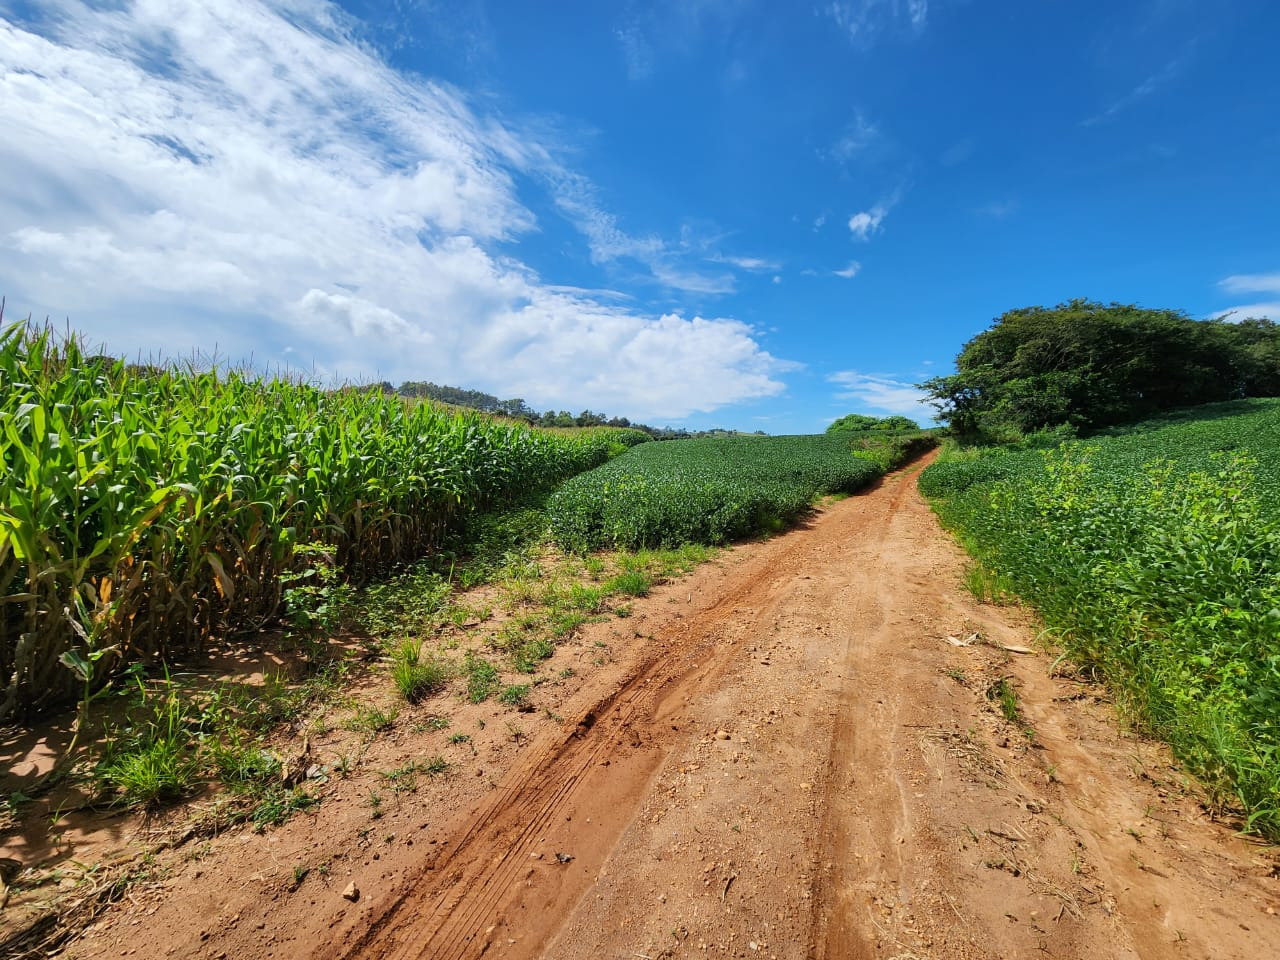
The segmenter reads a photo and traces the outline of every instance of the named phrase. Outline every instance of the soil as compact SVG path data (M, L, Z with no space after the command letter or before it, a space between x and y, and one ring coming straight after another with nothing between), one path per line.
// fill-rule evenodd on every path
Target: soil
M368 743L338 731L311 739L309 758L326 770L323 804L262 835L247 828L155 844L163 825L121 822L116 847L150 843L151 878L134 883L65 951L71 957L348 958L859 958L1258 958L1275 956L1280 937L1280 855L1215 818L1161 746L1125 731L1103 690L1067 673L1038 643L1034 620L1016 608L977 604L961 585L965 559L915 489L918 463L865 494L825 505L805 524L766 542L741 545L634 604L631 616L590 625L556 653L527 713L488 704L428 703ZM442 776L390 777L408 761L437 755L450 761ZM88 862L87 838L65 838L67 862ZM341 777L341 756L359 751L360 769ZM446 710L451 726L436 730L423 719ZM1017 696L1011 720L1000 704L1001 688Z

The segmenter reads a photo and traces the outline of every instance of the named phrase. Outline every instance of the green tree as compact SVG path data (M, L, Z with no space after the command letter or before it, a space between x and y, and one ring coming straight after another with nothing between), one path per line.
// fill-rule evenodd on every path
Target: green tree
M1141 308L1135 305L1105 304L1079 299L1053 308L1031 307L1008 311L961 348L953 375L934 378L921 385L945 421L958 433L1000 437L1065 424L1086 429L1133 421L1165 409L1231 399L1280 393L1280 332L1272 321L1195 321L1182 311Z

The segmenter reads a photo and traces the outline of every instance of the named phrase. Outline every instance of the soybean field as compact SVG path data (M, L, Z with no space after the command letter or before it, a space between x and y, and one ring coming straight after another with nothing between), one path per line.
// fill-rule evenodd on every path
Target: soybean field
M1280 838L1280 400L1253 400L1206 406L1053 448L949 453L922 474L919 488L933 499L943 523L955 529L977 559L969 580L979 594L1019 596L1035 606L1079 669L1106 679L1128 715L1169 743L1186 766L1206 783L1215 802L1244 810L1247 825L1274 839Z
M807 436L704 438L647 445L563 484L549 502L552 538L565 549L582 552L607 546L633 548L695 543L717 544L782 527L802 514L818 495L856 492L875 482L884 468L869 454L855 455L845 437Z

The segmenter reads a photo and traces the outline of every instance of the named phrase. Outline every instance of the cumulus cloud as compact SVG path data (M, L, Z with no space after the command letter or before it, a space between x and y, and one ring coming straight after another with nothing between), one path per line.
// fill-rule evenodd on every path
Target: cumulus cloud
M14 308L63 316L119 353L210 349L271 364L289 358L326 375L440 380L522 396L538 406L583 404L636 417L674 418L780 392L785 365L763 349L752 329L730 318L647 314L619 295L576 289L540 277L512 252L539 228L517 185L537 183L580 231L598 262L627 257L651 264L664 285L713 293L731 289L732 277L687 270L662 240L627 234L599 200L589 181L559 163L555 146L476 106L452 87L395 71L354 38L344 13L322 0L217 0L183 6L180 17L162 0L103 5L57 0L37 20L0 20L0 170L0 283Z
M926 393L913 385L885 375L865 374L852 370L838 372L828 376L827 380L844 388L835 395L835 399L844 402L854 402L868 409L907 416L918 421L932 418L932 412L925 404Z
M861 263L856 260L851 260L848 265L844 268L832 271L833 275L839 277L846 279L851 279L857 275L861 270Z

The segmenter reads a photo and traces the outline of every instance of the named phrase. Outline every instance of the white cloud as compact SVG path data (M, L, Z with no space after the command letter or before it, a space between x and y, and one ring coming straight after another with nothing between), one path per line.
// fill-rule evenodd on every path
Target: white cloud
M1116 99L1100 112L1081 121L1081 126L1094 126L1110 119L1119 113L1146 99L1176 78L1190 62L1191 49L1183 55L1165 64L1161 69L1147 77L1124 95Z
M863 374L853 370L837 372L828 376L827 381L846 388L835 395L835 399L844 402L855 402L868 409L907 416L917 420L932 418L932 412L925 404L926 393L912 385L889 376L874 374Z
M536 218L519 198L517 177L542 185L583 233L598 263L629 256L673 288L718 294L732 288L732 277L684 270L676 253L658 238L631 236L600 204L590 183L558 163L554 146L475 106L451 87L394 71L348 34L343 13L321 0L216 0L174 8L161 0L103 6L58 0L50 18L21 27L0 18L0 170L0 288L10 293L10 310L70 316L74 324L121 353L209 349L271 365L286 358L327 375L441 380L524 397L535 405L580 405L640 418L672 418L782 391L784 364L762 349L752 329L732 319L647 315L616 295L548 283L512 255L513 245L537 232Z
M1212 314L1213 319L1226 319L1236 322L1246 319L1255 318L1269 319L1276 322L1280 322L1280 301L1238 305Z
M856 239L865 241L869 239L871 235L877 232L888 212L887 208L882 205L877 205L866 211L859 212L851 216L848 222L848 226L851 232Z
M857 275L861 270L862 266L860 262L852 259L846 267L838 270L832 271L833 275L839 277L847 279L851 279Z
M1280 294L1280 272L1271 274L1256 274L1232 275L1220 281L1219 286L1232 294L1251 293Z
M879 141L881 137L880 130L859 111L855 115L854 119L832 146L829 152L831 158L842 163L847 163L855 157L865 152Z
M614 31L622 50L629 78L635 83L646 79L653 73L653 53L641 25L635 20Z
M850 41L861 46L869 45L884 30L906 30L917 34L926 27L928 18L928 0L847 0L847 2L832 2L820 8L819 12L834 22L838 29L847 34Z
M772 283L777 285L782 283L782 276L775 274L772 278Z
M754 272L770 272L778 269L779 265L777 261L759 257L745 256L735 256L719 254L713 254L709 259L713 262L729 264L743 270Z
M1018 210L1019 206L1017 200L1003 200L986 203L974 209L974 213L981 217L992 219L1005 219L1012 215Z
M564 168L545 150L535 151L531 169L548 186L557 208L586 238L592 261L602 265L628 260L643 266L650 277L669 289L695 294L722 295L735 292L733 275L721 273L708 274L684 262L691 253L701 258L708 245L706 241L692 239L692 230L686 225L682 227L680 239L672 245L657 235L635 236L620 227L616 217L605 209L594 184L586 177ZM717 262L733 262L730 258L710 257Z
M1240 295L1260 295L1264 297L1277 297L1278 299L1233 306L1212 315L1216 319L1224 318L1236 321L1251 318L1264 318L1280 322L1280 273L1268 274L1241 274L1228 276L1217 284L1228 293Z

